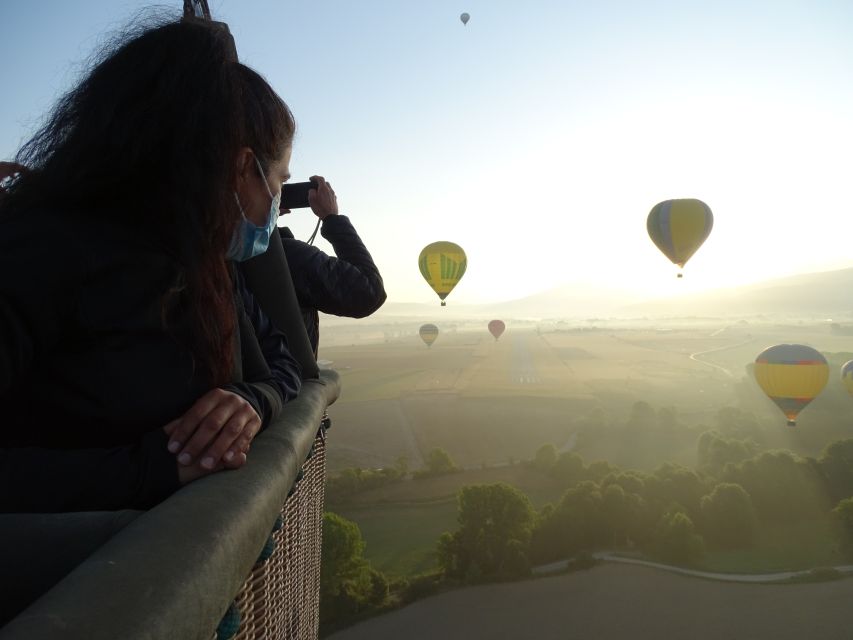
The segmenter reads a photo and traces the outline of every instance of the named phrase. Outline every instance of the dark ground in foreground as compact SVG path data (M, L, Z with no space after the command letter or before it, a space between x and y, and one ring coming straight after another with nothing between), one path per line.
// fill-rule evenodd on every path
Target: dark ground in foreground
M853 619L849 613L853 597L853 579L821 583L781 585L740 585L683 577L644 567L605 564L588 571L530 581L460 589L423 600L399 610L364 622L330 636L329 640L425 639L528 638L571 640L684 638L694 640L749 639L796 640L815 637L824 640L850 640L853 636Z

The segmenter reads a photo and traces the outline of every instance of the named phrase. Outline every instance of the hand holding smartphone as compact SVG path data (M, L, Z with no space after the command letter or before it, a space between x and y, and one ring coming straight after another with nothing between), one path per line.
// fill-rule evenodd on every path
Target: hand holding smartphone
M310 181L309 182L291 183L283 183L282 190L281 209L293 209L306 208L310 206L308 199L308 193L310 189L317 189L316 182Z

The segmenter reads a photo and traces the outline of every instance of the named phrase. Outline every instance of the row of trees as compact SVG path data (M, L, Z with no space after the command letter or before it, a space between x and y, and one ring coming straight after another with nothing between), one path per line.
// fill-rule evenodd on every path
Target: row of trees
M530 464L553 477L573 482L556 505L546 505L538 514L520 490L503 484L464 487L459 494L458 530L442 535L438 545L439 562L447 577L465 581L503 579L524 575L532 565L558 560L596 549L634 548L665 561L689 565L700 559L705 549L734 549L752 547L759 524L771 524L824 518L831 512L853 542L853 438L835 442L817 459L799 457L787 451L768 451L744 458L752 450L713 432L701 436L699 444L707 464L703 472L667 462L651 473L612 469L602 477L605 466L599 462L588 465L575 453L557 454L549 444L541 448Z
M340 502L352 495L380 487L401 482L409 478L418 479L446 475L460 470L444 449L437 448L431 450L426 456L424 468L410 472L408 459L405 455L398 457L396 463L392 466L377 469L354 467L344 469L336 475L327 479L326 486L327 498L331 503Z

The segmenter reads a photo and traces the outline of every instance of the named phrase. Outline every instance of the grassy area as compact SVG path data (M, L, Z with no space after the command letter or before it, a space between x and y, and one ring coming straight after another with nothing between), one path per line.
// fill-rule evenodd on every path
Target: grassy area
M438 538L443 532L454 529L457 505L455 497L432 502L384 504L365 506L329 507L334 511L358 524L367 543L365 555L374 567L392 576L408 576L426 571L436 566L435 549Z
M764 525L758 533L754 549L731 551L708 551L700 568L706 571L740 573L768 573L807 569L845 564L849 563L837 550L837 537L829 520L819 520L789 524Z

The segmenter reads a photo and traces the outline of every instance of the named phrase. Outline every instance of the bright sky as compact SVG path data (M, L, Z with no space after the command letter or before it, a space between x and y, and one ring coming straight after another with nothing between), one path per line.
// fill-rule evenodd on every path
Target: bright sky
M390 301L435 303L436 298L418 273L417 256L424 244L449 239L466 248L469 271L448 299L449 304L508 300L572 281L664 295L743 283L777 276L853 265L851 178L853 167L853 2L842 0L589 1L447 0L210 0L214 17L230 23L242 61L261 72L294 110L299 128L291 169L296 182L316 173L327 176L384 274ZM148 2L121 0L9 2L0 21L0 57L4 68L0 118L0 159L11 158L55 99L75 82L83 62L104 34L125 24ZM677 282L675 269L646 236L646 216L655 202L678 197L702 198L715 213L714 231ZM308 237L315 218L305 210L286 220L300 238ZM466 27L458 19L463 10L472 16Z

